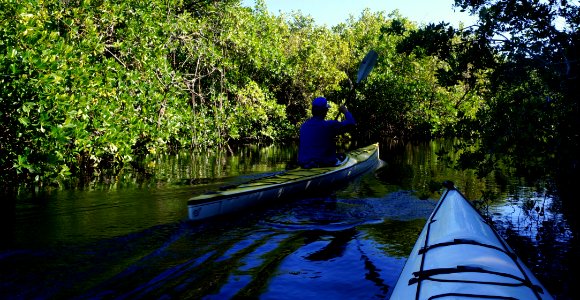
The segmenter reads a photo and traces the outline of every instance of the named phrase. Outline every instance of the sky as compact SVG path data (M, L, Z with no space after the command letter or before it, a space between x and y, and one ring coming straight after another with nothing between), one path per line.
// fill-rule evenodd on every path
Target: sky
M351 14L357 20L362 11L367 8L374 12L384 11L388 14L397 9L403 17L407 18L419 24L436 23L443 21L447 22L456 27L462 22L467 26L471 25L475 23L476 18L471 16L466 12L461 12L459 8L452 8L454 0L265 0L266 6L271 13L278 15L280 11L287 13L300 10L303 14L312 16L317 24L331 27L341 22L345 22ZM243 0L241 5L253 7L256 0Z

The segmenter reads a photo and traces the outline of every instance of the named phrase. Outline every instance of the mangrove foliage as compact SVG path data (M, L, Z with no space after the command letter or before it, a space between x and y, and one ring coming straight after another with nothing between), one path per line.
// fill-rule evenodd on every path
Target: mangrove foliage
M322 95L334 102L330 116L350 96L359 63L371 48L380 56L371 74L357 87L354 99L346 104L358 120L357 131L350 137L369 142L388 138L421 139L450 135L462 138L460 163L487 173L503 163L517 166L523 173L548 174L551 167L563 174L577 174L580 149L578 83L580 13L578 1L494 0L455 0L456 6L480 17L476 25L454 28L443 22L439 24L417 24L397 12L364 12L330 28L318 25L313 18L300 12L277 15L269 13L264 1L258 0L254 7L243 7L240 0L154 0L148 1L0 0L0 181L4 187L24 183L34 186L64 184L75 178L90 178L128 166L140 168L145 157L185 149L193 151L239 143L279 142L296 140L299 126L309 115L310 100Z

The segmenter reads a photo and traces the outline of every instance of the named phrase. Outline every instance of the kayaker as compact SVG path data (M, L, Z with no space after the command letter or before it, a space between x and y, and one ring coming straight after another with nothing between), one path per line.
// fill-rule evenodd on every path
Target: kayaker
M327 99L323 97L317 97L312 102L312 117L302 124L300 130L300 136L298 156L298 163L301 167L308 168L338 165L344 158L336 152L336 148L335 137L351 130L356 124L355 119L344 105L338 109L345 117L343 121L331 120L325 120L329 107Z

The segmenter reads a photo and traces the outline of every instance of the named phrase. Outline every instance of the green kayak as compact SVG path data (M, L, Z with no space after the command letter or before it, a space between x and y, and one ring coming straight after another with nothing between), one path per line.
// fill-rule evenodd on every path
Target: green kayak
M213 191L193 197L188 200L188 215L190 220L201 220L216 216L233 213L256 205L278 200L289 197L312 192L323 191L344 183L362 174L377 168L380 164L378 144L373 144L346 153L346 158L339 166L306 169L302 168L297 168L273 175L264 177L240 184Z

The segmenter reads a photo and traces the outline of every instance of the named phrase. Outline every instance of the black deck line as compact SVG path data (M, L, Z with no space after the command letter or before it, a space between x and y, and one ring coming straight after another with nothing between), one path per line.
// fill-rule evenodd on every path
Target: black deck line
M484 247L496 250L501 252L507 255L511 258L517 258L517 255L514 253L498 247L497 246L481 243L474 240L466 239L454 239L453 241L440 243L431 245L421 248L418 252L419 254L423 254L433 249L443 247L458 245L471 245Z

